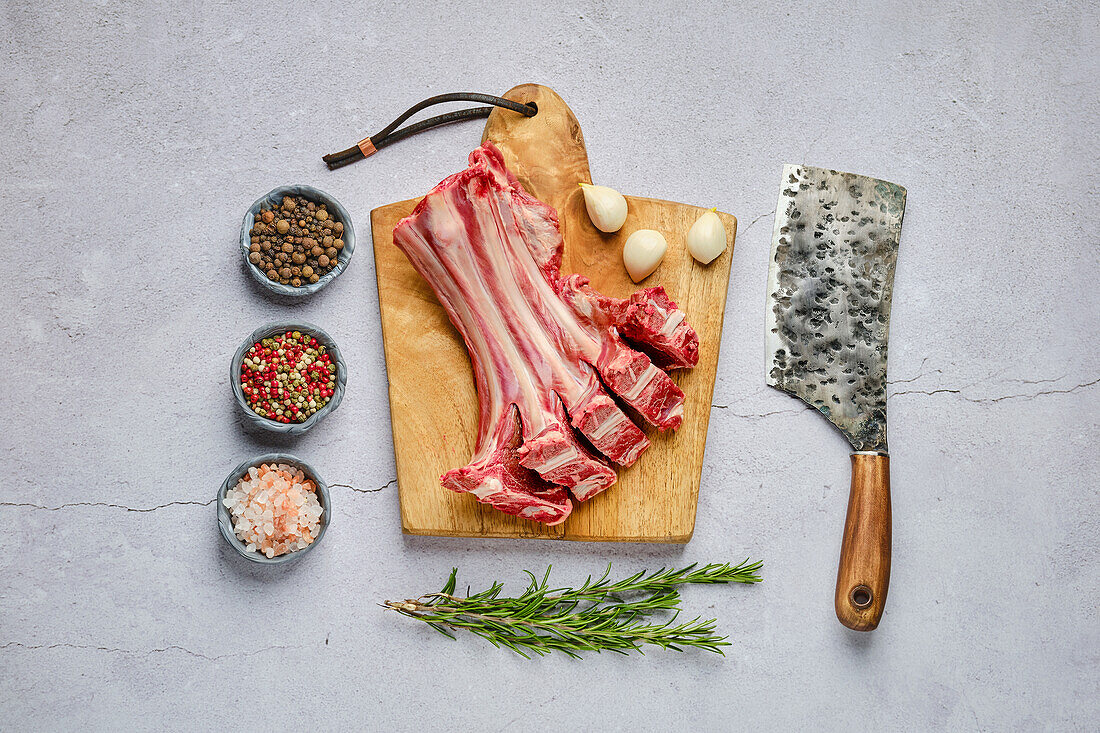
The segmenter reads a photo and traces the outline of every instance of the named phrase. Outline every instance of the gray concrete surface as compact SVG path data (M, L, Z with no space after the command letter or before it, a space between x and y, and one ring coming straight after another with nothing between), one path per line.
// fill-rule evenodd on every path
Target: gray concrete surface
M737 4L568 2L531 5L399 2L359 5L320 0L297 4L4 2L0 16L0 233L7 275L0 299L8 344L0 392L7 427L0 436L0 729L143 729L588 730L1096 730L1100 722L1100 569L1098 565L1098 92L1100 16L1092 3L821 3ZM248 280L235 245L241 211L276 184L310 182L339 197L365 232L372 207L419 194L461 165L481 134L478 122L429 133L334 174L318 161L429 94L464 89L500 92L527 80L556 87L581 119L597 180L629 193L722 207L741 218L695 538L683 548L409 538L400 534L372 255L365 242L344 275L316 298L294 305L273 302ZM869 636L843 630L832 617L831 598L848 482L847 446L823 420L763 384L763 296L773 209L782 162L803 162L887 177L910 191L893 308L890 415L895 520L893 581L883 626ZM553 563L563 583L614 564L619 571L753 556L767 563L761 587L690 589L684 602L694 612L716 616L733 642L725 658L696 653L528 661L469 638L452 643L375 605L437 588L453 564L474 587ZM294 316L324 325L352 363L345 403L321 427L295 442L244 433L227 385L227 361L240 340L262 321ZM361 491L333 488L334 522L323 549L286 568L249 567L221 541L210 502L222 478L244 456L287 447Z

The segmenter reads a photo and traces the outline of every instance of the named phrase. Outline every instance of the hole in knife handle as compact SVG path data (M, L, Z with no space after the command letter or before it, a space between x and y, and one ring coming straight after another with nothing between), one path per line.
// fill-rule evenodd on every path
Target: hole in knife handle
M865 585L859 585L851 589L849 596L849 600L854 607L861 610L869 607L873 601L873 593L869 587Z

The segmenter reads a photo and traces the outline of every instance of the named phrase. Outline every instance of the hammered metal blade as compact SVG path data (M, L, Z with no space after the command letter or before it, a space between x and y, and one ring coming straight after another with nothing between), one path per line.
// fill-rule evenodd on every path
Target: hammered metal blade
M893 183L864 176L811 167L786 165L774 225L766 314L767 384L795 395L818 410L844 433L856 450L886 450L886 374L889 319L894 272L906 196L905 189Z

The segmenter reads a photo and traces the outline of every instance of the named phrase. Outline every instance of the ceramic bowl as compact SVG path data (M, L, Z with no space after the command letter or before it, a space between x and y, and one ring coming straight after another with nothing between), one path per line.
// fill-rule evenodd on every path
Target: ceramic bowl
M331 519L331 503L327 486L314 469L306 462L292 455L283 453L269 453L244 462L235 468L224 481L217 495L216 504L218 525L223 538L243 557L253 562L270 565L282 564L296 559L317 547L323 539ZM265 463L286 463L298 468L316 484L318 501L323 508L318 535L311 544L303 549L270 558L259 552L246 550L246 544L237 537L234 531L231 513L224 505L223 501L227 494L252 467L258 467Z
M344 207L332 197L326 193L308 185L299 184L278 187L255 202L245 214L241 229L240 244L245 264L254 278L267 289L274 293L295 297L307 296L317 292L341 274L347 267L354 250L355 242L355 234L350 215ZM251 243L250 231L254 223L254 216L262 210L277 208L285 195L297 195L319 204L324 203L335 221L343 223L344 227L342 238L345 243L337 258L337 264L327 273L319 278L318 282L295 287L270 280L266 274L248 260Z
M333 339L320 327L304 322L278 322L268 324L252 332L242 343L235 353L231 362L230 382L237 402L249 423L265 430L293 436L304 434L335 409L340 404L345 390L347 374L346 364ZM324 406L302 423L282 423L259 415L249 407L240 383L240 370L245 355L252 346L263 339L277 334L296 330L308 334L317 339L319 345L325 346L332 362L336 364L336 383L333 395Z

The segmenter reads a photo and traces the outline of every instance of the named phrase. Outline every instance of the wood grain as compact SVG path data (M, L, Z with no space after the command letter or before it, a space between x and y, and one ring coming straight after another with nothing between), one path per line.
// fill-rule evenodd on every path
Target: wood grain
M885 607L890 578L892 521L890 495L889 456L882 454L852 454L852 478L835 594L835 608L838 619L849 628L860 631L871 631L877 627Z
M469 359L463 342L430 289L391 241L395 224L413 210L418 198L376 208L371 215L403 530L410 534L491 537L525 537L610 541L687 542L692 536L737 220L720 211L731 246L707 267L697 264L685 250L684 235L706 208L628 196L629 215L623 230L611 235L598 232L588 219L579 182L592 182L580 125L560 96L544 86L522 85L506 93L509 100L537 103L539 112L530 119L499 108L488 118L483 140L492 140L501 150L508 165L528 191L557 209L565 242L563 273L579 272L590 278L595 289L622 298L636 290L621 262L622 243L635 229L650 228L662 232L670 245L663 263L641 286L663 285L700 336L700 363L695 369L673 372L673 379L686 394L683 426L673 435L646 429L652 444L633 467L619 470L619 482L587 502L579 503L563 525L549 527L500 513L472 498L443 489L438 480L446 470L467 464L473 452L477 426L477 398Z

